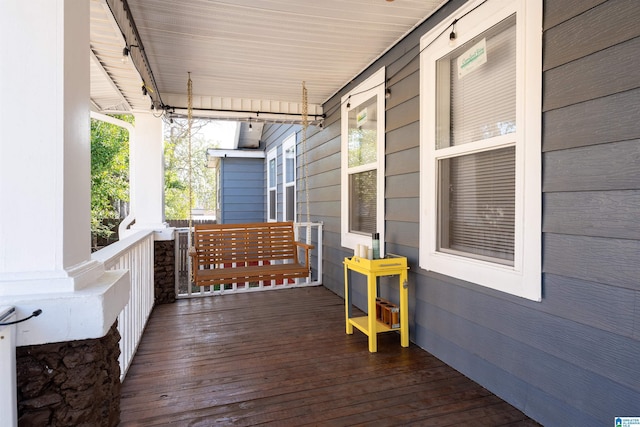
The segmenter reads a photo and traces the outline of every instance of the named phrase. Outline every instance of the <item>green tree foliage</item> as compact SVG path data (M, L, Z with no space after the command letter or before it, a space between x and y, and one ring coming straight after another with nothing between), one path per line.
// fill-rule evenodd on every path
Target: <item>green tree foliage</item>
M119 219L120 215L119 207L121 201L129 202L129 135L127 130L121 127L91 118L91 227L93 236L108 237L113 233L103 223L103 219ZM118 115L114 117L133 124L133 116L125 115Z
M176 154L176 148L184 142L181 138L171 137L165 140L164 150L165 168L165 215L166 219L183 219L188 217L189 204L188 199L188 179L184 182L184 159L180 159Z
M189 187L191 186L192 200L191 207L209 210L215 209L216 203L217 185L215 171L207 166L206 152L208 148L216 148L220 142L212 140L203 134L205 126L215 128L215 123L202 120L194 120L191 131L191 185L189 177L189 133L188 124L185 119L174 119L172 123L165 123L165 146L164 150L165 166L165 219L189 219Z

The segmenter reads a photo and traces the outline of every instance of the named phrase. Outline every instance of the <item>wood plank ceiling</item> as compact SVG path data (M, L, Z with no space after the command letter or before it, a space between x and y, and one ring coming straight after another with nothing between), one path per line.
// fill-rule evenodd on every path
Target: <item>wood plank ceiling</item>
M300 114L303 81L308 91L309 114L321 114L321 104L447 1L440 0L325 0L321 2L287 0L92 0L91 32L92 62L92 98L95 108L106 110L149 110L150 100L141 100L141 77L122 66L121 57L124 44L135 45L122 21L125 14L117 12L128 8L138 31L162 104L184 109L187 105L187 80L189 71L193 80L194 108L205 110L219 110L217 116L233 118L232 111ZM112 95L109 101L104 93L108 86L119 89L121 96ZM113 83L104 82L100 75L110 77ZM132 48L132 59L137 48Z

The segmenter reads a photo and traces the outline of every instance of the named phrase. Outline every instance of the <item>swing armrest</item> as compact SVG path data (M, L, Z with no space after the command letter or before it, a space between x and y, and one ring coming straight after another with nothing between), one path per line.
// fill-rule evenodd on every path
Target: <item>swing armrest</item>
M190 247L188 250L188 254L191 259L191 265L192 269L191 276L192 280L195 280L196 275L198 268L198 264L197 259L199 254L198 253L197 249L194 247Z
M296 241L294 243L296 246L305 250L305 261L304 265L308 268L309 268L309 252L310 250L315 248L315 246L313 245L308 244Z

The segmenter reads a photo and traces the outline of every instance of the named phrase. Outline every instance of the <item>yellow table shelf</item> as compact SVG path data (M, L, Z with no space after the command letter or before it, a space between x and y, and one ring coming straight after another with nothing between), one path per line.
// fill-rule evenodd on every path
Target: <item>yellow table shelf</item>
M347 321L359 330L369 336L368 332L369 328L368 323L368 316L363 316L359 317L351 318ZM378 320L377 319L375 325L376 329L376 333L380 333L392 331L397 331L401 328L391 328L386 325Z
M407 281L408 275L407 257L388 254L385 258L373 260L357 257L345 258L344 263L345 287L345 302L346 334L353 334L353 326L369 337L369 352L377 352L377 334L392 331L399 331L401 336L401 344L404 348L409 346L408 314L408 285ZM391 328L376 319L377 278L381 276L395 276L399 276L400 310L400 328ZM367 316L351 317L351 288L349 284L349 271L353 271L367 276Z

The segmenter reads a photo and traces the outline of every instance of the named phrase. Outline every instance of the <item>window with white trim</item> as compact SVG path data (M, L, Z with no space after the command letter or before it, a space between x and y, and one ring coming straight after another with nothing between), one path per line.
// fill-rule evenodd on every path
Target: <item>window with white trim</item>
M283 194L284 198L283 203L284 221L296 221L296 134L294 133L284 140L282 145L283 161Z
M267 218L269 222L277 221L277 147L269 151L267 155L267 214L268 212Z
M422 268L533 300L541 300L541 106L542 0L488 0L470 2L421 39L421 198L420 264Z
M384 165L385 143L385 69L382 68L351 91L342 98L341 122L341 193L341 226L342 246L353 249L359 244L371 246L372 233L380 233L380 255L384 255Z

